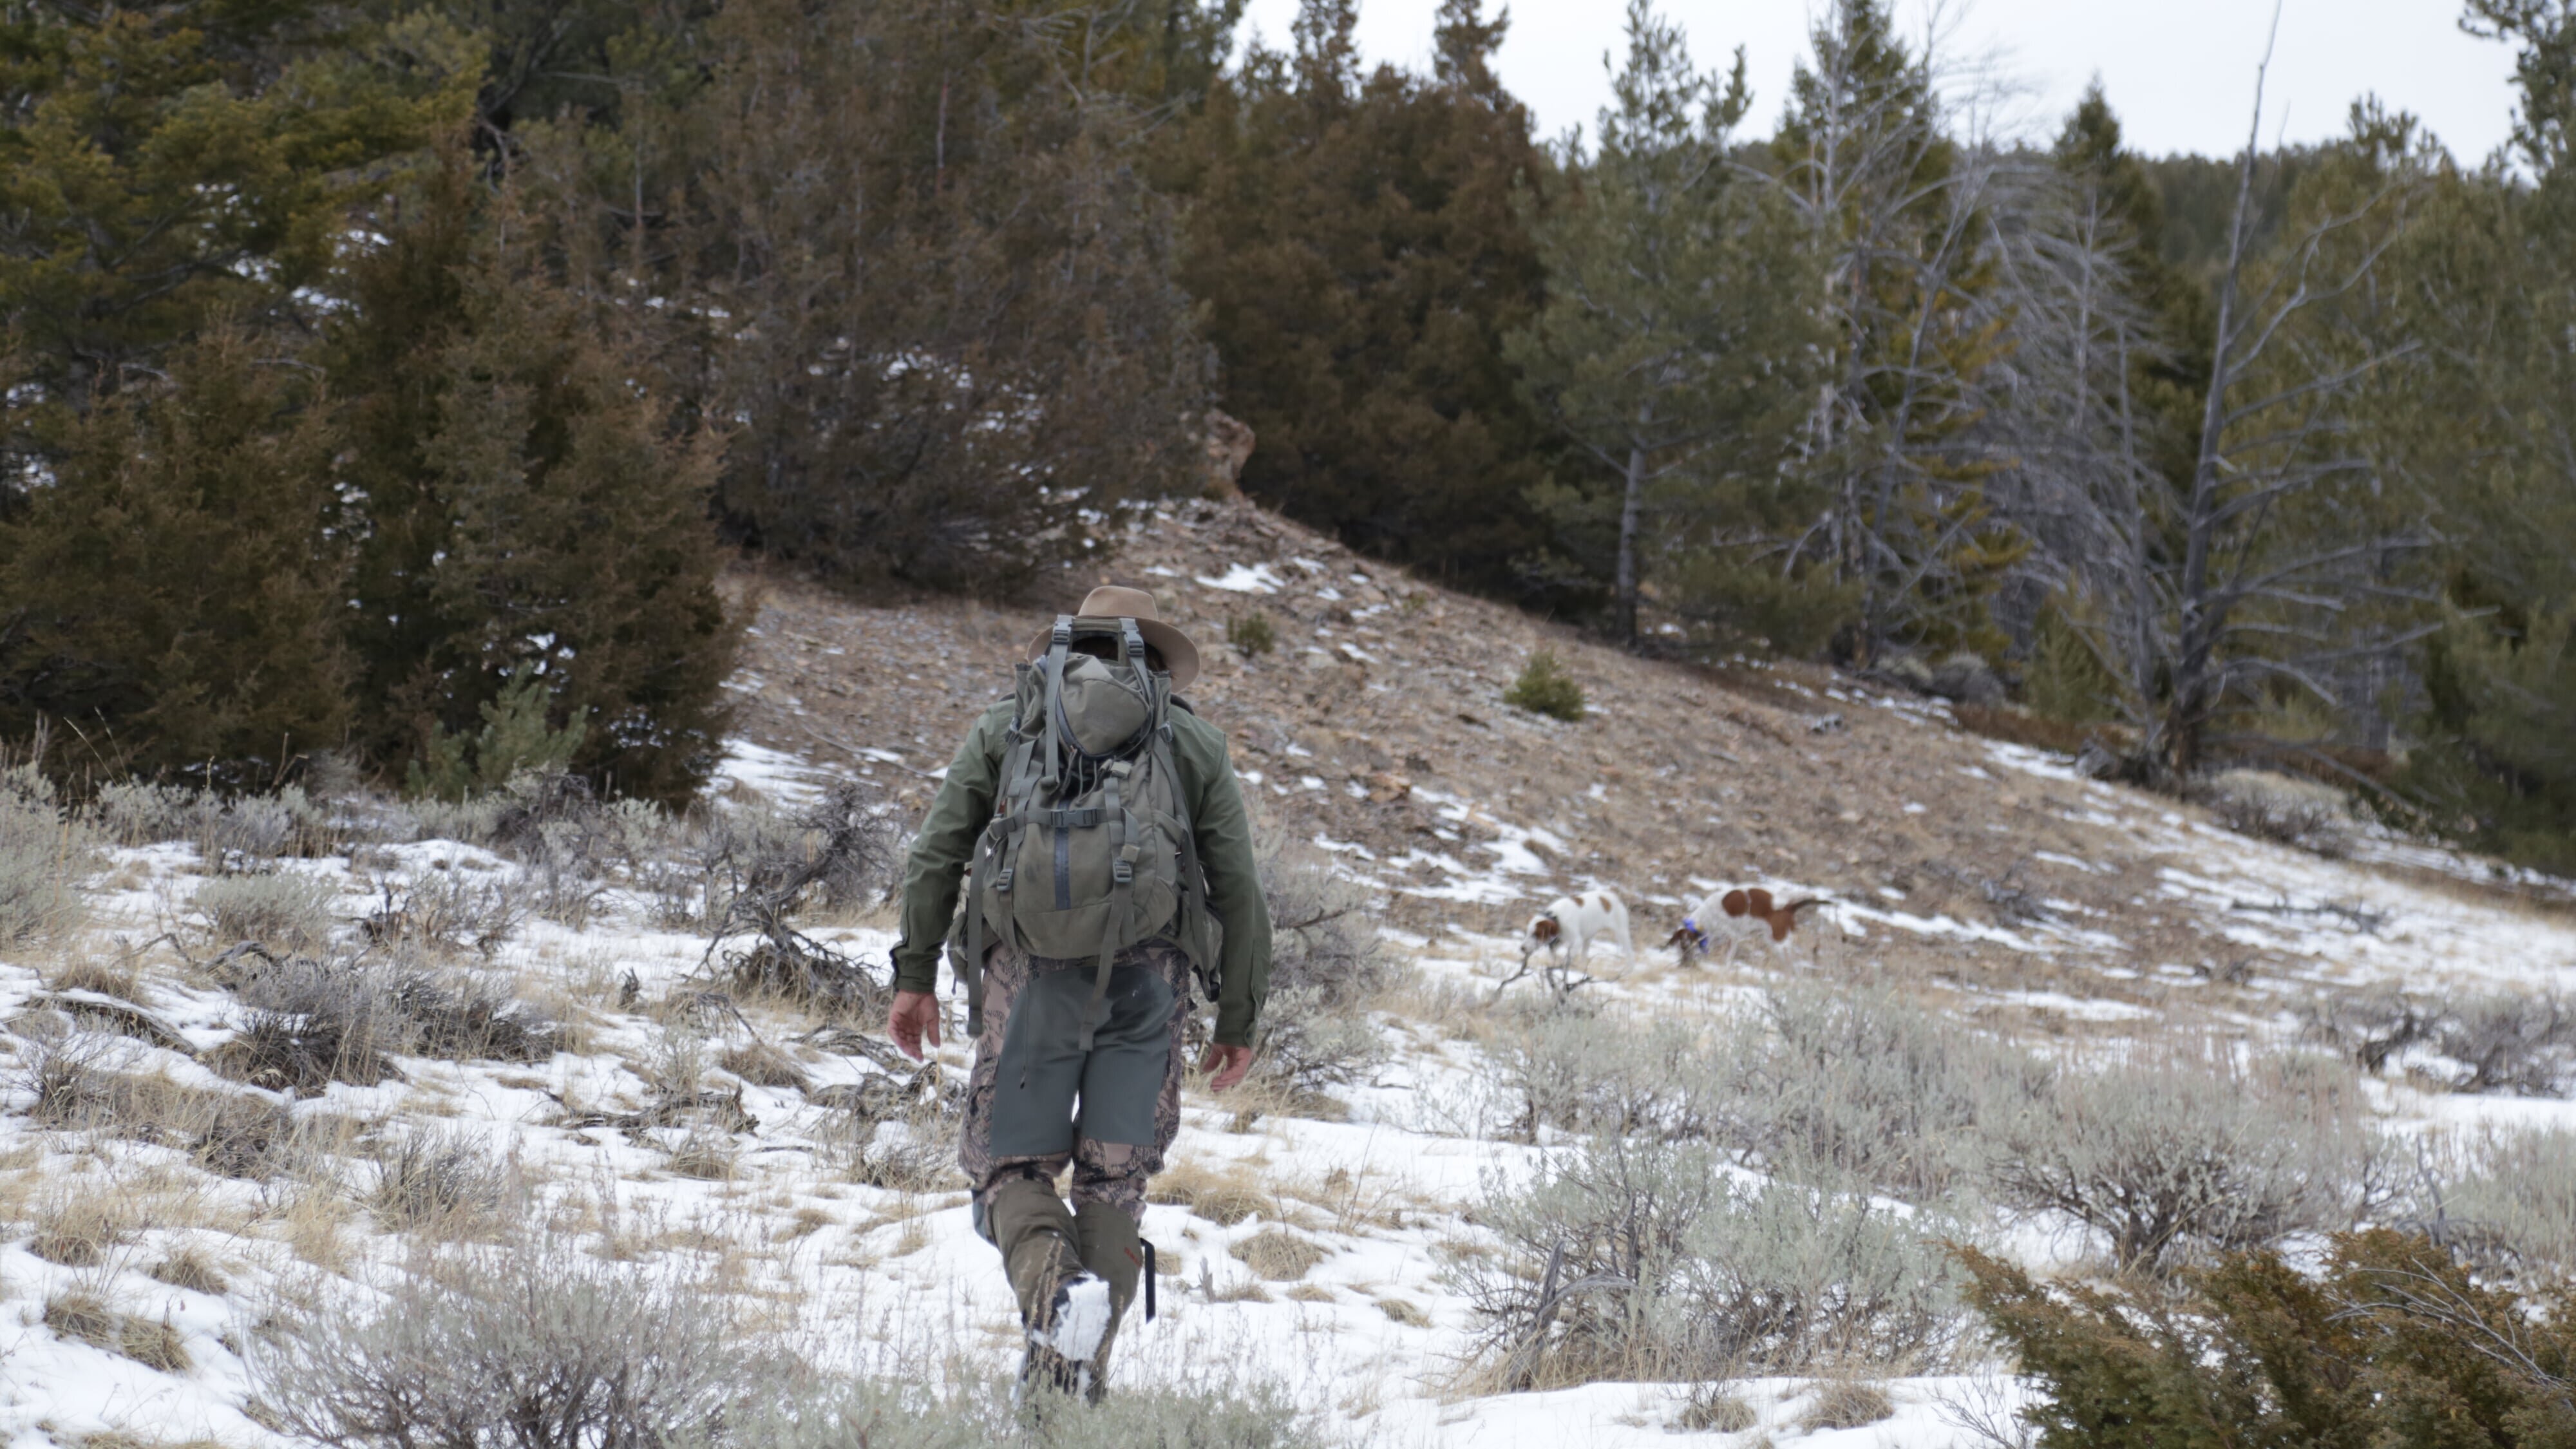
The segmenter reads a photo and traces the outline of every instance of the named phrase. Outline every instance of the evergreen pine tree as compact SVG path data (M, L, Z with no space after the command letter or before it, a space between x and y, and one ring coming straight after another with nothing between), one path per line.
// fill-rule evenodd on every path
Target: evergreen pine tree
M1627 57L1592 151L1568 150L1564 194L1532 222L1548 277L1546 304L1507 348L1537 402L1573 441L1587 465L1563 513L1613 517L1610 569L1617 632L1635 638L1641 592L1660 576L1686 616L1801 648L1842 602L1825 593L1802 628L1785 568L1766 550L1744 559L1745 545L1765 543L1778 517L1786 443L1808 401L1808 360L1817 349L1814 271L1785 205L1730 172L1731 131L1749 104L1740 53L1730 82L1694 71L1678 28L1656 16L1647 0L1629 0Z
M1792 80L1790 107L1770 150L1780 180L1809 229L1824 272L1823 306L1836 334L1826 390L1804 443L1814 467L1838 484L1833 531L1843 577L1863 590L1862 628L1848 652L1861 656L1892 640L1999 653L2006 642L1990 615L1990 597L2029 550L2029 540L1996 512L1985 485L2002 464L1981 446L1976 432L1993 403L1983 383L2011 348L2009 312L1994 305L1998 284L1980 210L1986 199L1945 128L1927 64L1901 44L1885 0L1835 0Z

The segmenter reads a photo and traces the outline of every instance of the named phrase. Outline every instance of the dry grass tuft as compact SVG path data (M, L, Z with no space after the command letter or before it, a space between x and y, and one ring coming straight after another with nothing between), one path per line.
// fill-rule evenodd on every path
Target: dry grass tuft
M810 1077L782 1052L763 1043L752 1042L728 1050L718 1057L717 1066L749 1083L770 1088L792 1089L802 1092L810 1089Z
M1326 1249L1302 1236L1279 1228L1269 1228L1231 1246L1229 1253L1262 1278L1276 1282L1296 1281L1329 1255Z
M112 1348L115 1342L120 1318L100 1297L86 1292L67 1291L50 1296L43 1306L40 1322L59 1337L103 1348Z
M1224 1226L1234 1226L1257 1214L1275 1212L1274 1197L1253 1178L1251 1169L1238 1162L1228 1162L1222 1170L1211 1169L1199 1160L1186 1161L1152 1179L1148 1188L1148 1202L1186 1207L1195 1215Z
M1707 1383L1694 1386L1684 1407L1674 1423L1676 1428L1693 1433L1736 1433L1751 1429L1759 1422L1759 1415L1745 1399L1724 1389L1723 1384Z
M34 1232L27 1246L32 1255L62 1266L80 1268L97 1266L129 1235L131 1228L120 1199L110 1195L109 1185L84 1178L61 1183L48 1190L35 1209Z
M1835 1379L1822 1382L1815 1387L1814 1400L1800 1421L1801 1431L1809 1434L1829 1429L1856 1429L1883 1421L1894 1415L1894 1404L1885 1389L1876 1383L1854 1380Z
M219 1267L200 1249L193 1245L186 1245L146 1269L148 1275L158 1281L191 1292L220 1296L229 1291L229 1284Z

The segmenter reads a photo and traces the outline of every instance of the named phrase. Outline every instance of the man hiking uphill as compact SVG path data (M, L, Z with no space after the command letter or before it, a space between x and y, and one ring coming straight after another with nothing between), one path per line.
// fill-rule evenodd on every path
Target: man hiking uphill
M1029 1338L1020 1381L1098 1397L1111 1340L1148 1265L1139 1230L1146 1185L1178 1131L1183 1029L1193 977L1219 1009L1203 1066L1220 1092L1242 1081L1270 967L1271 928L1256 874L1248 821L1222 734L1172 693L1197 676L1198 650L1139 590L1103 586L1033 639L1010 697L981 715L953 760L907 859L889 1033L908 1056L941 1042L935 977L943 938L968 1004L968 1033L977 1040L959 1144L977 1232L1001 1251ZM1057 1196L1053 1179L1070 1163L1072 1206Z

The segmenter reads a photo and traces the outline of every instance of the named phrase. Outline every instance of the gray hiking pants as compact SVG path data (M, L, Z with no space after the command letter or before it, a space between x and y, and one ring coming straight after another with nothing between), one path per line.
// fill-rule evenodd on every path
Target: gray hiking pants
M1192 973L1186 953L1166 942L1151 942L1116 953L1105 1013L1088 1054L1080 1049L1081 1020L1095 986L1096 959L1040 959L998 942L987 950L984 980L984 1024L963 1110L959 1162L974 1191L979 1225L996 1186L1018 1178L1050 1179L1072 1164L1072 1204L1106 1203L1141 1221L1147 1179L1158 1170L1179 1126L1179 1088L1185 1067L1182 1037Z

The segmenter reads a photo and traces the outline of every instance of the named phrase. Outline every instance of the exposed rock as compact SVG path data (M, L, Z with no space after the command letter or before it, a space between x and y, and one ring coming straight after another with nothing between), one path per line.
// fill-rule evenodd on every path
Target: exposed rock
M1255 447L1255 433L1248 425L1212 407L1205 416L1205 445L1207 457L1207 471L1203 490L1206 497L1219 500L1240 499L1239 478Z

